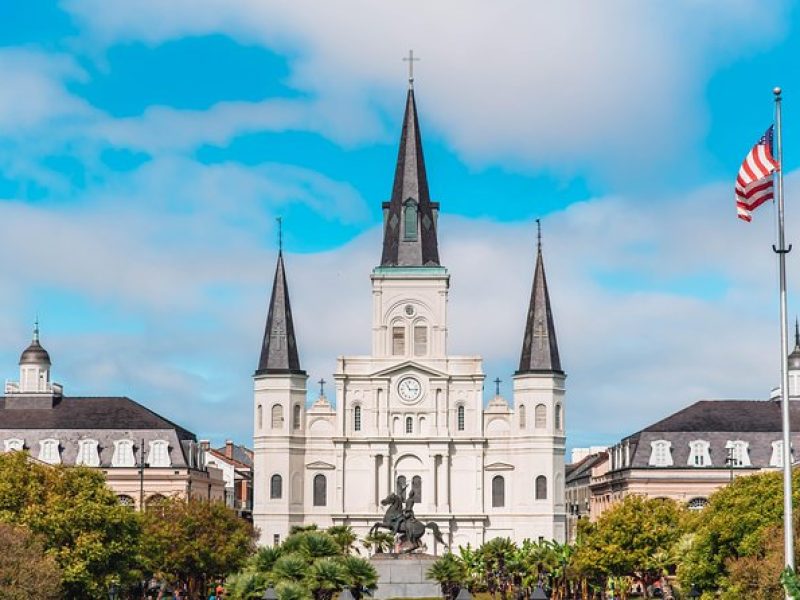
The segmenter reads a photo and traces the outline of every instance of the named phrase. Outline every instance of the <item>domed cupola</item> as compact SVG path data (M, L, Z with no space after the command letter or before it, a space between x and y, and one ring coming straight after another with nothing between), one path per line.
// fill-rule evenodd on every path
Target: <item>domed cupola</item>
M33 338L30 344L22 353L19 361L19 365L31 365L47 367L52 365L49 354L41 345L39 339L39 329L37 320L34 330Z

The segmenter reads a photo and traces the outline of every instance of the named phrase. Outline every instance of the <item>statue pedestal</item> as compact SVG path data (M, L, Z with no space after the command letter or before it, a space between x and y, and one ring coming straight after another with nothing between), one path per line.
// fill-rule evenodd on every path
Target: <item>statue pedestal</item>
M387 600L395 598L441 598L441 590L439 584L434 581L427 579L426 574L431 565L436 561L437 557L426 554L394 554L385 553L372 555L370 561L378 573L378 585L372 597L376 600Z

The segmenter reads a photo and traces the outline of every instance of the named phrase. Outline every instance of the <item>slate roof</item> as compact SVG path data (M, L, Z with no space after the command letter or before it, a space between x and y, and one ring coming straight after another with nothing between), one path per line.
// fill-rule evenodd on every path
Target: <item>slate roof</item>
M274 374L290 373L305 374L300 365L287 284L283 256L279 251L260 358L256 375L263 374Z
M647 427L643 431L656 432L782 432L781 417L781 407L779 402L759 400L701 400ZM790 400L790 415L793 423L800 424L800 404Z
M591 476L591 470L599 461L607 459L607 451L588 455L576 463L565 465L565 485L585 477L587 478Z
M384 234L381 266L440 266L438 249L436 213L439 204L430 202L428 185L414 93L411 87L408 92L399 148L391 200L384 204ZM403 231L405 203L410 200L417 205L417 235L412 239L407 239Z
M58 399L52 408L42 409L6 409L6 397L0 397L0 430L174 430L180 440L196 440L195 435L127 397L65 397Z
M552 372L563 373L561 366L552 311L546 279L542 253L541 237L539 237L535 270L519 366L516 374L544 372Z

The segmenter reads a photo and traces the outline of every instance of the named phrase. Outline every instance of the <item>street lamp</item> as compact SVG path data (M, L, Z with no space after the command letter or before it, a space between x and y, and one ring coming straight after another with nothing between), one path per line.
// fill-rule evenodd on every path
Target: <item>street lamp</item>
M262 597L262 600L278 600L277 594L275 590L272 586L266 588Z

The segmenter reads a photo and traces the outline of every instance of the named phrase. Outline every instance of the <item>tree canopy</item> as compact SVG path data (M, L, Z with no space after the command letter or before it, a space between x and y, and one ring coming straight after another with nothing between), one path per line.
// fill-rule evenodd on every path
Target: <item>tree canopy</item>
M26 600L33 598L40 600L56 600L61 597L61 573L53 557L46 554L41 539L31 533L27 528L0 523L0 584L3 600Z

